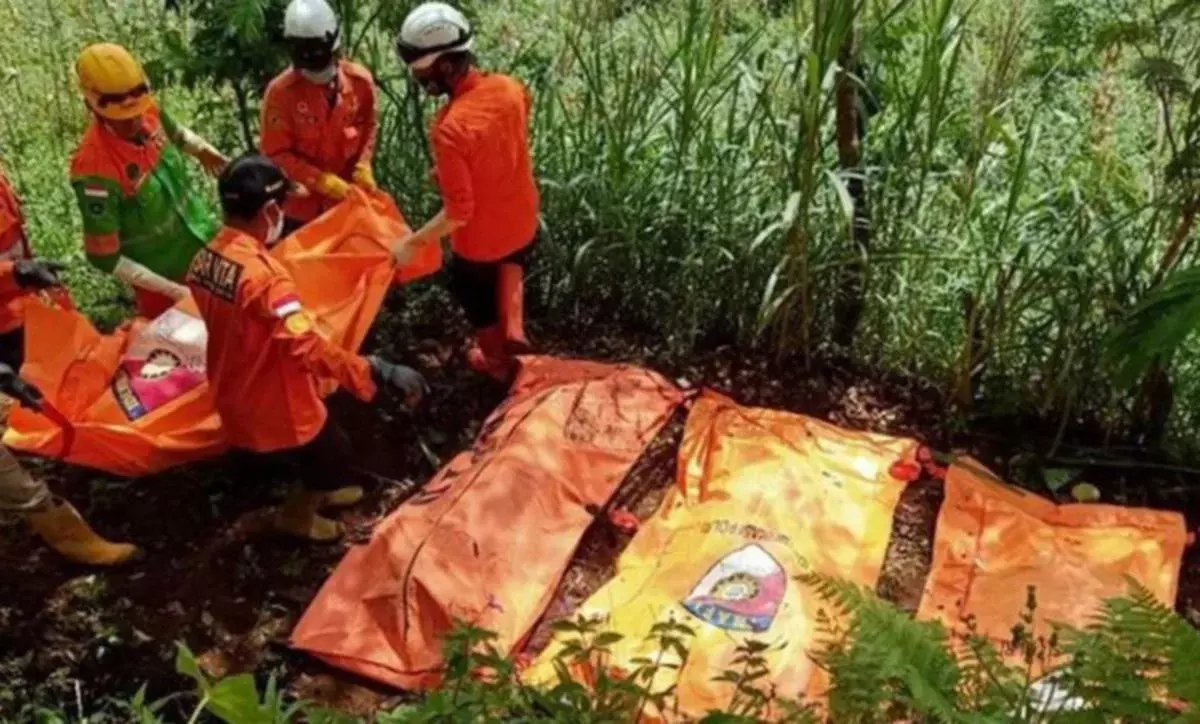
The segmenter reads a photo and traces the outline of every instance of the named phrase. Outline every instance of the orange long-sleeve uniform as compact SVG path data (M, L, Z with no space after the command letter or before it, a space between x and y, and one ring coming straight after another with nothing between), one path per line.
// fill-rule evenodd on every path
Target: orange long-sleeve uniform
M317 180L323 173L330 173L350 182L356 164L371 164L377 136L376 95L373 77L365 67L347 60L339 60L335 80L330 86L311 83L297 70L290 68L279 75L268 85L262 108L262 152L277 163L293 183L303 185L310 193L305 197L293 194L287 201L284 209L287 216L298 221L309 221L334 205L337 200L319 194Z
M29 293L17 286L13 271L13 262L31 258L31 252L24 228L24 217L20 203L12 187L2 171L0 171L0 334L12 333L23 325L23 298Z
M5 304L15 298L27 294L27 290L23 289L17 282L15 272L15 261L9 260L0 260L0 304Z
M533 173L528 137L528 125L532 104L530 93L519 81L508 76L472 70L458 85L449 103L439 111L434 122L431 135L437 178L447 217L464 224L451 234L454 253L470 261L493 263L521 250L533 240L538 225L539 195Z
M327 420L327 410L319 391L319 383L328 379L336 382L360 399L368 402L377 393L369 364L363 357L339 347L320 336L309 313L305 311L290 274L255 238L226 226L194 260L186 278L208 330L207 373L214 400L231 446L258 452L269 452L303 446L317 436Z

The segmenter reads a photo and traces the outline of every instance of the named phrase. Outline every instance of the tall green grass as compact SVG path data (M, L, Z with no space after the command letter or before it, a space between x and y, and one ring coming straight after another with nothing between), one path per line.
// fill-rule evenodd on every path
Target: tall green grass
M1086 0L664 0L653 1L503 0L463 3L478 23L482 64L520 76L535 90L534 149L543 193L544 235L531 292L538 314L569 324L617 320L684 353L698 345L729 343L794 357L800 365L831 353L931 380L965 411L1038 413L1070 425L1083 413L1100 414L1119 430L1127 421L1133 400L1097 363L1105 334L1152 282L1174 227L1176 211L1156 98L1132 77L1132 53L1118 56L1093 43L1102 27L1139 8L1132 0L1116 0L1102 8ZM151 60L164 53L164 32L187 38L193 21L164 13L157 2L2 0L0 17L17 31L0 39L0 68L23 100L3 103L0 151L25 193L37 245L51 255L78 260L78 230L62 169L85 118L65 75L70 59L84 40L110 36L128 41ZM411 3L341 0L350 50L378 75L382 108L377 173L415 222L436 210L425 131L433 106L414 91L392 53L393 32ZM859 168L840 168L835 140L835 92L843 48L853 32L859 49L854 85L866 131ZM227 148L240 145L239 117L230 89L201 86L190 92L164 89L195 125ZM850 348L833 345L833 311L850 267L862 273L864 312ZM1200 412L1200 391L1189 355L1175 356L1176 439L1183 440ZM871 243L866 256L851 240L854 179L862 180L871 206ZM71 275L91 304L113 290L83 271ZM1194 263L1194 244L1179 263ZM284 0L249 0L266 7Z

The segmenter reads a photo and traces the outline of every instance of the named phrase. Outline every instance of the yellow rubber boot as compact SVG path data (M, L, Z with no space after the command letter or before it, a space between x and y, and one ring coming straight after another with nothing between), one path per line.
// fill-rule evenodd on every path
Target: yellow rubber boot
M358 486L347 486L324 494L323 507L342 508L354 506L362 500L365 494L363 488Z
M54 499L45 509L28 513L27 518L32 528L46 544L68 559L78 563L100 566L114 566L127 562L139 554L138 548L130 544L109 542L95 533L70 503L60 499Z
M326 502L327 493L302 490L289 496L280 510L276 519L275 526L278 531L316 542L332 542L340 539L344 532L340 523L320 516L318 511Z

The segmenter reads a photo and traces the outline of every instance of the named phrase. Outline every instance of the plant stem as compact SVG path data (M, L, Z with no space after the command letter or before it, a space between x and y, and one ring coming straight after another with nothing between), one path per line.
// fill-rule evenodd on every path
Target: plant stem
M201 700L192 714L187 723L188 724L195 724L198 720L201 713L203 712L209 701L209 695L206 693Z

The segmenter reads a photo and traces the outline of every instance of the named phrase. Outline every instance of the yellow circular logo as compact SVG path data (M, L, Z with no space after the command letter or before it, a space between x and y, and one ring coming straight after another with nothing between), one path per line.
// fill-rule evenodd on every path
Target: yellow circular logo
M312 322L304 312L297 312L288 316L284 321L286 329L291 333L297 335L306 333L312 329Z

